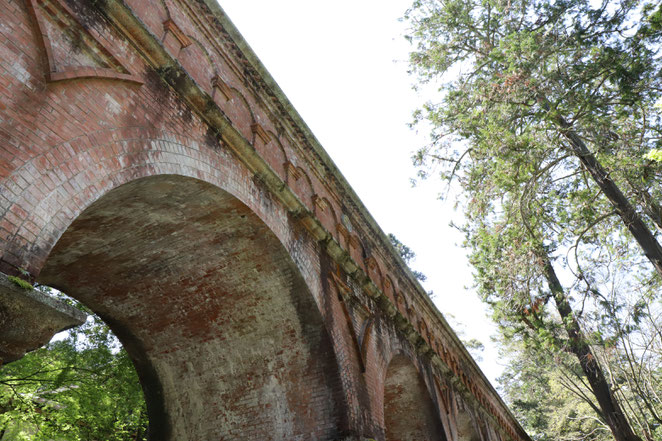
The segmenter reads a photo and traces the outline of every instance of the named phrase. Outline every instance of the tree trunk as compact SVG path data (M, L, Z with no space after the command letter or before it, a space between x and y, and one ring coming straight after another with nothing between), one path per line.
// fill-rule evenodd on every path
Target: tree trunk
M640 196L643 201L643 209L645 213L649 218L655 225L658 231L662 232L662 208L653 198L649 192L645 189L638 189L630 182L629 182L634 191Z
M540 256L544 263L545 269L545 275L566 331L569 337L571 351L578 359L581 367L589 382L591 389L602 412L606 423L610 428L616 441L643 441L633 431L619 404L615 399L601 369L590 347L584 339L580 326L576 319L569 301L546 252L540 251Z
M554 121L562 128L562 133L570 143L574 153L589 172L603 193L612 204L619 215L644 252L646 256L653 265L659 275L662 276L662 248L650 230L610 176L587 147L579 135L573 130L571 125L561 116L557 116Z

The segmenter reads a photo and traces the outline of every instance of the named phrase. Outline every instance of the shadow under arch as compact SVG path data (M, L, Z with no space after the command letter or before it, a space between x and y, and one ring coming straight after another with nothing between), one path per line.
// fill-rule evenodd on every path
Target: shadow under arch
M384 383L384 421L385 437L387 441L447 441L437 408L431 398L423 379L409 357L403 353L399 353L392 358L388 366Z
M251 439L336 439L345 425L343 394L332 344L313 296L288 252L270 229L246 205L222 189L202 181L177 175L159 175L135 180L114 188L91 204L71 224L55 245L38 277L38 282L59 289L87 305L107 322L132 357L145 392L150 422L150 440Z

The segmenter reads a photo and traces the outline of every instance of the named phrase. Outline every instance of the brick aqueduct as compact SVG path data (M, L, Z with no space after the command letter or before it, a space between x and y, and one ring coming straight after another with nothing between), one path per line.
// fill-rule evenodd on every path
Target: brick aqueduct
M151 440L374 440L527 441L526 435L320 145L215 0L0 0L0 266L1 276L0 353L8 362L48 340L45 314L36 305L38 293L9 282L16 275L60 289L84 303L106 320L131 354L140 377L148 407Z

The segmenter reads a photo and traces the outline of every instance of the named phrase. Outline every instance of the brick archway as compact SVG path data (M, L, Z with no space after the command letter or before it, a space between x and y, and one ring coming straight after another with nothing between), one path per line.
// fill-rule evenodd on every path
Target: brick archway
M39 276L39 282L55 287L80 300L104 318L124 343L135 362L147 398L150 421L150 440L240 439L333 439L339 436L343 416L342 391L332 344L314 299L288 253L270 229L242 202L219 188L200 180L174 175L161 175L133 180L110 191L86 208L69 226L51 252Z
M443 428L435 405L431 398L426 386L417 369L410 359L405 354L398 354L393 357L388 366L384 386L384 422L387 441L446 441Z

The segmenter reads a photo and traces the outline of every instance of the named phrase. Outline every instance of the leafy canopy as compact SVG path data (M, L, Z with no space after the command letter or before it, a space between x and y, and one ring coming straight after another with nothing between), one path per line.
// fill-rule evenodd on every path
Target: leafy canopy
M98 440L111 441L130 441L146 440L147 416L143 394L135 369L127 353L106 325L96 315L91 314L85 324L69 331L64 339L51 342L46 346L28 354L24 358L4 366L0 372L0 434L11 441L40 441L55 440L78 441Z
M659 303L660 281L619 215L623 209L605 196L603 183L589 170L572 137L586 146L587 152L651 228L662 229L662 211L659 206L661 170L655 154L661 147L662 124L659 106L662 83L660 4L639 1L417 0L406 13L412 46L411 71L432 98L415 113L414 124L425 124L431 131L430 143L413 156L423 178L437 173L446 182L459 184L458 199L466 214L464 230L479 293L491 307L504 339L518 351L541 362L551 355L565 359L570 348L581 346L586 357L598 357L608 373L612 371L610 362L601 355L612 349L623 355L627 350L624 342L633 335L660 338L640 325L642 317L656 313ZM618 395L638 433L651 434L658 425L656 408L644 405L644 395L655 395L659 381L656 386L632 395ZM604 416L589 394L583 419L597 418L599 428ZM586 380L576 360L563 366L581 382ZM556 439L560 427L546 425L539 439ZM644 311L643 304L653 304L653 311Z

